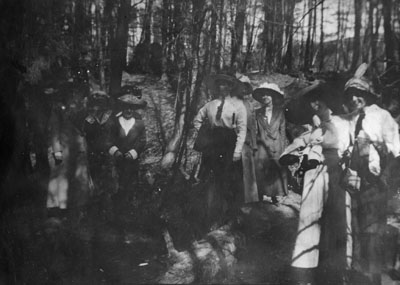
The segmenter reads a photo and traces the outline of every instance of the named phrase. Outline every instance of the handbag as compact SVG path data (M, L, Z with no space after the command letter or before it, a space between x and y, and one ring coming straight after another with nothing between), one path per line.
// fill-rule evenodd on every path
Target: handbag
M211 148L213 144L213 134L211 126L207 123L203 123L199 130L194 144L193 149L200 152L204 152L206 150Z

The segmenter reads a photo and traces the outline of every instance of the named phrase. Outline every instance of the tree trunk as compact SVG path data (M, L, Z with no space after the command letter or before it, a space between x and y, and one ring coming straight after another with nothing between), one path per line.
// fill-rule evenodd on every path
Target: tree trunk
M294 14L295 2L291 1L287 2L288 7L286 11L286 16L285 14L286 19L285 24L286 22L286 41L285 45L287 46L286 49L283 62L286 71L289 72L292 70L293 60L293 30Z
M309 15L308 16L308 23L307 36L305 48L304 63L304 69L306 72L309 71L310 65L310 58L312 57L311 52L311 31L312 27L313 11L310 11ZM311 7L312 5L312 0L309 0L308 2L308 6Z
M118 15L117 30L114 38L112 41L110 54L111 56L110 88L110 92L111 96L117 96L118 93L121 87L122 77L122 72L126 65L127 44L128 38L128 29L130 5L131 0L121 0L120 5L118 11Z
M216 59L216 55L215 51L217 50L217 23L218 19L217 8L217 4L215 0L213 2L213 4L211 13L210 34L210 44L209 51L210 53L209 58L209 62L208 67L206 73L210 74L212 70L215 65Z
M340 55L341 37L341 0L338 0L337 17L337 38L336 45L335 64L335 70L339 70L340 66Z
M221 54L223 46L223 29L226 18L224 12L225 1L224 0L220 0L219 11L218 31L218 43L216 52L215 63L215 69L217 73L220 71L221 65Z
M73 49L71 59L71 65L74 70L75 70L79 69L80 61L80 54L82 51L83 43L84 39L85 21L85 17L86 17L84 8L83 3L83 1L76 1L75 11L74 15L73 36Z
M351 70L355 70L358 67L359 63L360 54L361 36L361 30L362 10L362 0L354 0L355 16L354 34L353 43L353 55L352 59Z
M386 69L388 69L392 66L393 66L395 60L394 47L394 40L393 36L391 20L392 0L383 0L382 2L383 6L384 28L385 51L386 57Z
M377 57L377 45L379 34L380 25L381 21L381 15L379 9L375 6L374 10L375 14L375 23L373 32L372 36L371 51L372 62L371 63L372 70L376 73L378 68L376 59Z
M320 31L320 35L319 54L319 60L320 58L319 65L319 70L322 71L324 66L324 28L323 30L324 24L324 2L322 2L321 5L321 16Z
M253 41L255 26L256 15L257 9L257 0L256 0L250 4L250 7L253 6L251 17L251 21L247 30L247 42L245 58L241 72L244 73L246 72L251 59L251 55L253 47Z
M233 66L238 63L238 53L240 57L240 54L243 41L244 29L246 13L246 0L239 0L237 4L236 16L235 20L234 29L232 35L232 43L231 62L231 66Z
M193 17L191 33L193 35L191 45L191 53L190 57L186 58L185 66L183 69L183 73L187 75L183 79L186 84L178 84L176 111L176 118L173 135L167 147L161 163L162 167L167 169L174 165L174 164L179 165L185 145L185 140L187 131L192 119L193 115L189 114L190 106L196 94L198 94L201 81L201 74L199 74L200 66L199 56L201 31L204 23L204 13L203 9L205 5L205 0L192 0L193 12ZM183 85L185 89L181 91L178 88ZM177 154L179 154L178 161L177 160Z

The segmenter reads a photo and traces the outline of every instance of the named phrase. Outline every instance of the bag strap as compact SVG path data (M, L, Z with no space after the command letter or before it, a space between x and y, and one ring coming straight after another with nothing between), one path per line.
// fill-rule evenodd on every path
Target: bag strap
M365 112L363 111L361 111L357 120L355 128L354 137L355 138L352 137L350 133L349 134L350 140L350 144L343 156L343 161L340 163L343 164L347 167L350 166L351 162L352 154L353 156L354 147L351 149L352 146L354 146L354 142L355 142L362 128L362 122L365 117Z

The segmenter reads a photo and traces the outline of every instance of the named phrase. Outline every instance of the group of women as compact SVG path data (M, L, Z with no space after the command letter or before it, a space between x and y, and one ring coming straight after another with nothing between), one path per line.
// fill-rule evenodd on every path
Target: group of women
M210 175L214 176L217 191L219 195L219 215L209 214L213 217L224 217L224 213L233 213L247 203L263 200L264 196L270 197L272 203L278 203L278 198L287 194L287 181L286 170L281 167L278 160L286 145L286 132L284 112L282 108L283 98L283 93L276 84L264 84L253 91L250 83L240 81L233 76L223 75L214 75L207 78L207 84L215 99L205 104L199 111L194 120L194 126L198 133L194 148L202 152L202 164L200 172L200 178L204 179ZM255 99L258 103L251 102L251 98ZM255 104L259 107L255 110Z
M278 202L277 197L287 194L287 167L294 171L303 171L302 197L298 229L291 262L292 277L297 284L344 284L353 282L358 273L365 277L364 282L380 285L384 254L383 245L386 220L387 166L399 164L400 150L399 127L388 111L378 106L378 98L365 74L368 65L363 64L346 84L340 98L329 92L333 87L321 82L306 90L299 100L311 111L309 130L294 139L287 146L285 116L296 122L296 112L300 115L304 111L301 104L283 107L283 92L274 84L265 84L251 92L251 85L224 75L216 75L210 81L209 86L214 92L215 99L201 108L193 123L199 134L196 142L208 136L207 147L197 149L203 152L203 168L209 170L201 173L213 173L218 190L223 197L231 197L227 205L236 210L243 203L259 201L265 195L270 196L272 204ZM249 94L257 101L258 109L250 102Z

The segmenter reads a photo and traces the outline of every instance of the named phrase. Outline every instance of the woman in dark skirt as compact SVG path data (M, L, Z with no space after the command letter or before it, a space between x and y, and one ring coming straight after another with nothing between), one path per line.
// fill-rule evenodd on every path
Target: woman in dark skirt
M214 223L218 223L220 219L224 219L225 214L232 213L238 204L242 202L238 196L242 192L243 186L243 181L241 161L242 150L246 135L247 121L246 109L242 99L243 93L243 88L242 83L235 78L227 75L219 75L209 76L207 81L208 87L213 91L216 98L203 106L199 111L194 120L194 127L198 132L203 125L203 129L208 124L207 138L202 137L204 133L200 130L195 145L195 149L202 152L202 164L200 172L201 179L208 174L214 177L216 189L215 193L208 193L212 196L210 200L209 211L210 224ZM209 142L205 145L199 147L201 141L205 139Z

